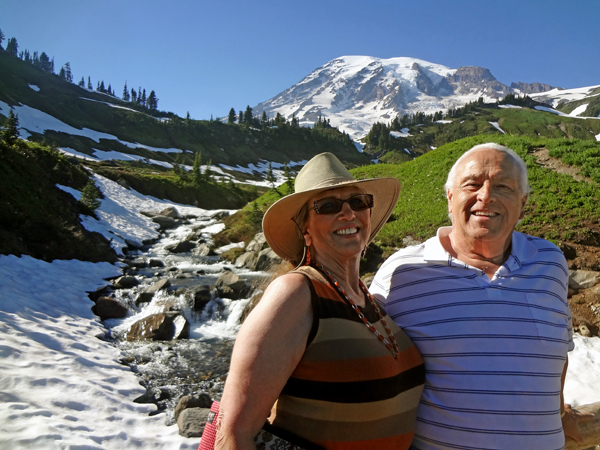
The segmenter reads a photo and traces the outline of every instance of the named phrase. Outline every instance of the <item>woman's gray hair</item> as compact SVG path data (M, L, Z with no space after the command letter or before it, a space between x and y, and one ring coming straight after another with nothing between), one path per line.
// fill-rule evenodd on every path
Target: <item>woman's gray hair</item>
M494 143L486 143L484 144L480 144L473 147L462 155L454 164L448 174L447 180L444 186L446 196L450 190L454 187L455 178L457 169L461 162L473 152L484 149L492 149L507 154L514 162L518 168L519 172L519 185L522 193L528 196L531 192L528 180L528 174L526 165L522 158L514 151L507 147Z

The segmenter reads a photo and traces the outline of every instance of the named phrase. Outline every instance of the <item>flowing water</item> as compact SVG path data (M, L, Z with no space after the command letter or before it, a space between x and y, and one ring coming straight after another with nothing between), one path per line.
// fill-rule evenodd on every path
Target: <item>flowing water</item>
M129 308L129 315L123 319L111 319L105 321L109 337L122 352L121 362L128 365L139 376L141 384L147 389L146 394L136 401L156 403L158 407L156 413L166 413L167 424L173 424L173 410L180 398L188 394L206 392L214 399L220 399L228 370L234 340L240 326L240 317L249 299L233 300L216 297L213 288L210 302L200 311L193 311L193 298L189 289L199 285L214 286L218 278L227 270L233 271L248 283L255 285L268 274L261 272L253 272L238 268L217 256L197 256L191 253L171 253L165 247L183 240L192 233L199 234L203 240L210 242L211 235L224 227L215 220L208 217L188 219L186 224L176 229L166 231L156 243L127 254L128 259L138 261L161 261L164 267L142 267L128 270L126 274L135 276L141 284L133 288L116 290L113 295ZM147 316L166 311L179 311L190 322L190 338L170 341L126 341L120 335L136 322ZM138 294L162 278L169 278L171 285L168 289L157 292L150 303L136 306L135 301Z

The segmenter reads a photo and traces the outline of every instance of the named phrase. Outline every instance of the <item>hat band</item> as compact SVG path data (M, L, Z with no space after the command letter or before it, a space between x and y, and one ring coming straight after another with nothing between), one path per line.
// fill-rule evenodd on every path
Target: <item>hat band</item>
M317 189L328 187L333 188L340 184L353 182L358 181L354 178L342 177L333 177L327 179L320 182L315 185L303 187L295 192L297 193Z

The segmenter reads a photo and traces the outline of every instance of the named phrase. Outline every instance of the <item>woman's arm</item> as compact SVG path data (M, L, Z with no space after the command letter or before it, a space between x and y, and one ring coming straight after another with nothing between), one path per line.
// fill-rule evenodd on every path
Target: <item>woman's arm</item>
M312 323L312 312L309 287L303 275L297 274L286 274L276 279L266 290L261 300L245 321L237 337L232 356L230 368L220 406L219 428L215 448L219 450L242 449L255 450L254 439L270 414L272 406L303 355Z

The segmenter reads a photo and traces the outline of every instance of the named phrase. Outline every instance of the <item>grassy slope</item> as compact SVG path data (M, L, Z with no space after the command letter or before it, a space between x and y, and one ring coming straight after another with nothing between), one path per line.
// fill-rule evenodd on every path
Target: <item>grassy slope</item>
M600 246L600 186L594 183L577 182L571 176L559 174L551 170L540 167L531 153L535 149L544 147L549 149L551 155L561 150L563 155L577 155L582 152L594 150L600 153L600 143L589 141L575 141L563 139L536 139L514 136L477 136L463 139L443 146L409 162L398 165L392 164L369 165L351 170L357 179L388 176L398 178L402 184L400 199L390 219L376 238L375 243L384 250L383 257L397 247L403 247L402 238L409 236L421 240L434 236L438 227L450 224L447 214L447 204L443 188L448 171L459 156L474 145L487 142L496 142L510 147L522 156L527 163L530 183L533 191L527 206L526 217L517 230L552 240ZM259 230L261 213L274 201L281 197L271 192L257 199L256 206L248 205L241 211L230 217L227 228L220 236L224 242L233 235L232 242L251 235ZM235 230L245 230L237 234Z

